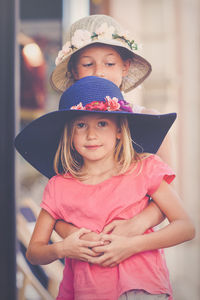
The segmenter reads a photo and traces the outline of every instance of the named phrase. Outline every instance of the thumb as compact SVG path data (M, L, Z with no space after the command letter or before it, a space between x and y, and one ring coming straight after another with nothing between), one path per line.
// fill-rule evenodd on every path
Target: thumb
M79 229L76 233L77 233L77 237L79 238L84 234L91 232L91 230L84 228Z
M105 226L102 232L102 233L107 234L113 231L115 227L116 226L114 222L111 222L111 223Z
M102 234L100 240L100 241L107 242L105 241L111 242L113 239L113 235L107 234Z

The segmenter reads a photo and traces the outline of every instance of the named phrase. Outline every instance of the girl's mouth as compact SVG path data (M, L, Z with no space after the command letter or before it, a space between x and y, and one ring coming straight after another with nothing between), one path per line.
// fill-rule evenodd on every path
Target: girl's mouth
M89 150L95 150L100 148L102 146L100 145L86 145L85 148Z

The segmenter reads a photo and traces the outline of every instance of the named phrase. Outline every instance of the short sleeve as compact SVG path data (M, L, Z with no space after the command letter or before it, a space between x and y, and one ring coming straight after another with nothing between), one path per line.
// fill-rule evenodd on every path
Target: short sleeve
M54 219L59 219L58 212L57 214L57 209L55 195L55 177L52 177L48 182L44 190L43 197L42 201L40 205L41 207L42 208L48 212Z
M174 180L175 176L175 175L171 168L165 163L157 156L155 155L151 155L150 157L146 159L145 166L146 172L145 172L148 195L152 195L159 187L162 181L163 180L164 180L169 184Z

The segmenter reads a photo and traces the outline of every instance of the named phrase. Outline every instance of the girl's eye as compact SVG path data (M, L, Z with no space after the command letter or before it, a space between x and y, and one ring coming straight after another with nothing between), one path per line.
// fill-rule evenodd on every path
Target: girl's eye
M92 66L92 63L88 63L86 64L82 64L83 67L88 67Z
M116 64L114 63L106 63L108 67L109 66L114 66Z
M100 121L98 124L99 127L105 127L107 124L107 122L105 121Z
M80 129L85 128L86 124L82 122L76 124L76 128Z

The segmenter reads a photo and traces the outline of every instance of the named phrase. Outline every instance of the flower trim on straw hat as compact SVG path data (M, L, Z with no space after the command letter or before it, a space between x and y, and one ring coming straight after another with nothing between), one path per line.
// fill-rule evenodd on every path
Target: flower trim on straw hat
M105 39L109 40L114 39L118 39L122 42L128 45L131 50L136 50L138 49L138 45L136 44L134 40L130 40L129 37L129 33L128 31L117 34L118 33L114 33L115 29L113 26L109 26L105 21L96 31L97 32L92 32L92 33L87 30L84 30L78 29L75 31L73 37L72 35L71 43L68 41L63 45L62 50L60 50L54 64L58 65L64 60L66 56L74 51L87 45L93 41L96 40L100 40L98 41Z
M128 73L122 80L120 88L122 92L128 92L142 83L151 72L151 65L146 59L135 53L135 50L139 50L140 48L135 41L129 37L129 32L124 30L116 20L109 16L99 14L101 15L91 15L80 19L71 25L66 38L66 42L59 52L55 62L56 66L50 77L50 83L55 90L59 92L63 92L68 88L76 81L73 76L68 66L72 55L87 46L94 44L102 44L113 47L117 47L120 49L126 49L130 54L130 61L131 61Z

